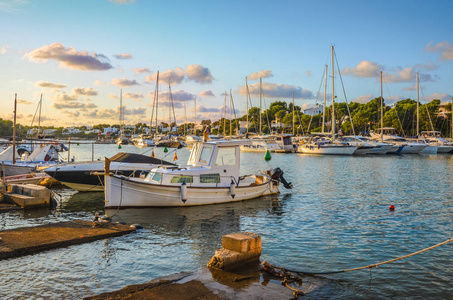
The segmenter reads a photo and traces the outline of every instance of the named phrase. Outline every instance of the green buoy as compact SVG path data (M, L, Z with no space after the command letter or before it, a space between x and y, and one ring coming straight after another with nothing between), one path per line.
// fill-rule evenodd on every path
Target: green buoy
M271 160L271 155L269 150L267 150L264 156L264 160L267 161Z
M163 152L166 153L168 152L167 146L166 148L165 146Z
M121 149L122 148L121 144L118 144L118 149Z

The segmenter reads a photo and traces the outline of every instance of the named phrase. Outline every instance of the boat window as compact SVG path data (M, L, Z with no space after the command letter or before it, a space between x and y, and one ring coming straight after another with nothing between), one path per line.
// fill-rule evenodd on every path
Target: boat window
M154 175L156 173L149 172L145 178L144 181L145 181L149 182Z
M193 176L185 175L176 175L178 176L174 176L171 180L171 183L193 183Z
M152 178L153 182L154 181L160 182L162 178L162 174L160 173L154 173L153 177Z
M189 164L194 164L195 162L198 151L198 149L200 145L201 144L195 143L192 148L191 151L190 157L188 163Z
M216 161L216 165L235 165L236 163L236 148L234 147L219 147L218 153Z
M200 183L220 183L220 174L201 174L200 177Z
M199 163L209 163L211 156L212 148L210 147L206 147L205 145L202 150L199 161L201 162Z

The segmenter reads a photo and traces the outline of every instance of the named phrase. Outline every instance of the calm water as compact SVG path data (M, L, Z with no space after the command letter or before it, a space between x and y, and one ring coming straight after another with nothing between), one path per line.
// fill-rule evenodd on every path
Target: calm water
M251 231L261 235L263 246L262 260L288 268L312 271L332 271L364 266L412 253L452 238L453 198L453 155L423 156L328 157L297 154L273 154L271 162L265 162L262 154L242 153L242 173L247 174L277 166L283 169L285 178L294 184L294 190L283 190L279 197L267 197L238 203L184 208L119 210L114 220L143 224L145 229L126 236L41 253L36 255L0 261L0 298L25 299L76 299L122 288L127 285L147 282L151 279L178 272L194 270L204 266L221 244L221 235L241 231ZM453 299L453 242L413 257L372 269L372 280L368 270L314 277L317 286L304 299ZM72 219L92 220L94 211L103 211L103 193L80 194L66 189L60 189L61 205L54 211L12 212L0 215L0 230ZM71 145L71 156L75 155L77 160L91 159L91 145ZM118 150L115 145L95 145L95 158L114 155ZM189 153L185 148L177 151L178 162L185 162ZM121 151L150 152L150 149L124 146ZM155 155L161 158L163 149L157 149ZM397 206L394 212L387 210L390 204ZM174 153L166 158L171 161Z

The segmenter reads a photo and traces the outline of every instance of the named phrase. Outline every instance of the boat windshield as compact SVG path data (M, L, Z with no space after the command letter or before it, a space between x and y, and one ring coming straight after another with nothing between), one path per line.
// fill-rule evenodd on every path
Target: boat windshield
M216 165L235 165L236 163L236 148L234 147L219 147L218 153L216 161Z
M200 146L200 145L201 144L197 143L193 145L190 156L188 162L188 164L193 164L195 163L198 152L198 150Z
M212 149L213 148L204 146L201 153L200 157L199 162L204 164L208 164L210 161L211 155L212 153Z

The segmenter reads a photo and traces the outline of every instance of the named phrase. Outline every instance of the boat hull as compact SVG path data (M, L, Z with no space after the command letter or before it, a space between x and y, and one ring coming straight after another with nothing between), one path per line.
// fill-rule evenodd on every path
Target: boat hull
M230 187L195 187L187 186L187 200L183 203L181 192L181 186L152 184L140 181L135 181L122 176L106 176L105 182L106 190L105 188L106 197L105 208L128 208L151 207L193 206L232 202L253 199L261 196L279 193L278 184L272 181L268 181L262 184L249 186L240 186L235 188L235 196L232 198Z
M332 155L353 155L357 148L356 146L329 146L319 145L321 146L301 145L303 146L299 146L299 152L301 152L309 154Z

